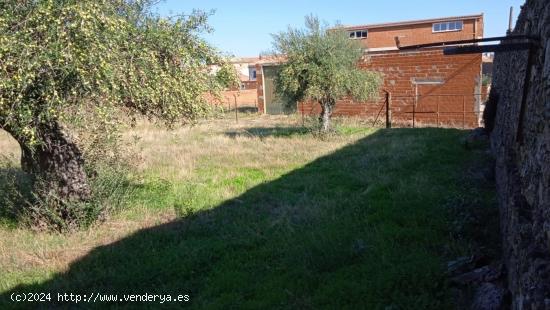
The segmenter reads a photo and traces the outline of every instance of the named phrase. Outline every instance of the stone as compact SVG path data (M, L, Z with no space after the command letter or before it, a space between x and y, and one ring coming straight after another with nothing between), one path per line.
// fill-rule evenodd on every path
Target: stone
M506 266L508 291L510 292L510 309L549 309L547 302L550 298L550 98L549 76L550 71L550 0L527 0L521 12L512 35L529 35L540 39L531 51L496 52L494 62L493 83L490 96L494 101L494 127L489 126L491 150L495 159L495 177L499 207L503 249L503 259ZM530 52L532 63L528 69L528 58ZM484 123L489 125L491 121L489 117Z
M498 285L491 283L482 283L476 291L474 297L471 308L473 310L496 310L505 309L505 294L506 292L504 288Z

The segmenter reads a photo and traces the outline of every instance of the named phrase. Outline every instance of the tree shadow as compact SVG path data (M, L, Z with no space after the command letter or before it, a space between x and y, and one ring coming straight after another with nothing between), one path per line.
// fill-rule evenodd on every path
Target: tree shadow
M445 206L456 193L463 165L471 157L458 141L463 133L457 130L440 129L382 130L267 183L260 184L241 195L210 210L192 214L173 222L141 230L117 242L96 248L80 260L74 262L66 272L56 274L45 282L19 286L0 295L0 308L28 307L63 308L156 308L179 308L184 307L217 309L234 308L383 308L440 309L449 307L443 266L445 256L455 254L448 252L449 223ZM151 294L188 294L191 302L143 303L122 302L70 303L56 302L58 293L91 294ZM9 303L12 293L51 292L51 303ZM257 131L271 133L277 130L264 128Z
M298 136L305 135L311 132L308 128L304 127L284 127L278 126L276 127L257 127L247 128L240 131L229 131L225 132L225 135L232 138L243 137L257 137L261 138L270 137L285 137Z
M241 107L237 107L237 113L248 114L254 114L258 113L258 107L252 106L239 106ZM226 113L235 113L235 108L233 107L231 108L226 110Z

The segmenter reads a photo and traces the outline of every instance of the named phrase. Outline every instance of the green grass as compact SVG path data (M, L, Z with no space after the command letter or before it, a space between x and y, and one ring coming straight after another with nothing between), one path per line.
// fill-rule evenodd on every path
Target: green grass
M10 269L5 279L22 286L2 285L4 292L0 297L0 307L12 307L13 303L1 303L12 292L35 292L189 294L192 300L184 306L199 309L254 309L258 308L441 309L452 308L453 302L445 274L447 261L461 255L469 254L477 243L490 242L495 236L490 224L483 230L470 229L478 223L466 218L472 211L483 216L475 221L483 221L494 216L494 195L492 185L475 178L467 172L483 166L488 159L481 149L465 149L459 141L466 132L452 129L408 129L376 130L360 126L342 125L337 127L339 134L328 141L321 141L307 132L281 124L263 129L248 124L238 129L198 131L187 135L205 147L210 143L215 147L195 156L192 172L183 176L176 174L173 168L164 170L155 166L146 168L139 183L135 183L127 209L118 216L138 221L143 210L176 214L172 220L135 231L112 243L98 247L72 263L66 272L51 274L46 267ZM119 303L118 308L155 307L159 304ZM84 307L103 308L106 304L92 304ZM162 307L177 308L182 304L174 303Z

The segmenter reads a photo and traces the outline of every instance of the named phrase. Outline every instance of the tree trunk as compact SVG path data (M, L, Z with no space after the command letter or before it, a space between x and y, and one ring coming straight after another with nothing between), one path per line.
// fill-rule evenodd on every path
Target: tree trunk
M334 104L329 100L325 101L320 103L322 109L321 114L319 119L321 124L321 131L326 133L327 132L331 129L331 118Z
M90 198L91 192L84 166L84 162L82 154L75 142L65 133L59 123L55 122L47 125L41 125L38 130L38 136L40 143L31 150L27 145L26 141L15 135L14 136L21 146L21 166L24 171L31 173L36 176L39 182L36 183L35 191L38 196L52 196L63 201L85 201Z
M21 165L21 169L25 172L30 174L34 174L38 172L39 172L33 159L33 154L31 149L24 144L20 142L21 154L21 160L20 158Z

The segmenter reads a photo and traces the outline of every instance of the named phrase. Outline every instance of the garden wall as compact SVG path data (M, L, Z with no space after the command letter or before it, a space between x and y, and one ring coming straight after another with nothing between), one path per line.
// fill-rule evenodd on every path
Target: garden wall
M494 114L494 128L491 134L491 146L496 159L496 178L505 261L508 277L508 286L512 299L512 309L550 309L550 2L546 0L528 0L523 8L513 33L540 36L540 46L533 49L531 72L527 75L528 85L525 85L529 52L504 52L495 54L493 84L491 89L490 100L487 110L492 112L496 107L496 114L486 113L486 126L491 130L492 118Z
M445 56L441 48L407 52L393 51L369 54L359 66L365 69L380 72L384 79L383 89L387 90L392 93L392 112L394 121L412 125L413 113L417 124L421 123L458 127L477 127L479 123L481 104L481 74L482 54L474 54ZM337 116L359 116L365 118L384 118L385 113L384 102L384 94L382 91L378 100L367 102L355 102L351 100L343 100L337 103L334 113ZM304 114L316 114L320 112L319 104L312 103L304 103L303 107L299 104L298 111L304 110ZM415 87L414 81L443 81L442 85L419 85ZM416 107L413 108L417 92L419 96Z

